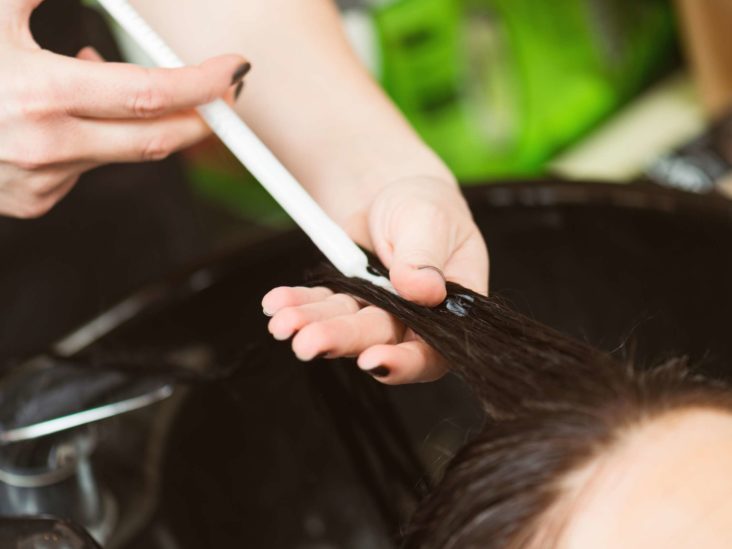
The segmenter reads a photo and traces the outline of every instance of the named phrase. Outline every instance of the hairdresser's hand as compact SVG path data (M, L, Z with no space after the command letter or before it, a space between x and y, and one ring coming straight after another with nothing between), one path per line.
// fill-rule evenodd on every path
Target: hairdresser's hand
M349 231L356 240L369 246L390 270L390 279L401 296L418 303L434 307L446 298L445 278L482 293L488 293L488 259L486 246L458 189L453 183L429 178L414 178L389 185L376 196L363 223L348 223ZM360 303L349 295L335 295L326 288L283 288L270 291L262 301L264 312L272 317L268 328L277 340L285 340L293 336L292 347L298 357L305 362L323 354L329 357L358 356L358 366L384 383L395 384L434 380L442 376L447 368L437 353L383 310Z
M0 151L0 214L27 218L42 215L61 199L74 185L80 174L98 165L115 162L132 162L160 159L203 138L209 131L193 109L218 97L233 96L232 81L240 76L245 62L240 56L230 55L214 58L196 67L171 70L142 68L126 64L103 62L93 50L85 48L76 59L54 54L39 47L31 37L28 19L40 0L3 0L0 6Z

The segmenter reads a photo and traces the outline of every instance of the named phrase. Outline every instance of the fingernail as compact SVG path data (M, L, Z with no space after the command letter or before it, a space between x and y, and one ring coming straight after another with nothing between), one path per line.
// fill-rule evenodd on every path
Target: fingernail
M441 269L438 268L434 266L428 265L423 265L421 266L417 266L418 271L419 270L431 270L437 272L445 281L445 276Z
M238 99L241 94L243 90L245 85L244 81L240 81L237 85L235 90L234 93L234 101L238 100Z
M377 378L384 378L390 376L390 371L388 367L382 366L378 366L378 367L365 371L370 375Z
M273 314L269 312L265 309L263 307L262 312L266 317L273 317Z
M245 62L238 67L232 76L231 84L232 86L241 82L246 75L251 69L251 63Z
M328 358L328 352L323 352L313 357L311 360L318 360Z

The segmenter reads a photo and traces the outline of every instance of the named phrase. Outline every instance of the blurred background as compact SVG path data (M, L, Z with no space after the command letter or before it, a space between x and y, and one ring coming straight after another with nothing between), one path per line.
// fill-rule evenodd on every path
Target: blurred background
M53 533L70 539L82 536L71 524L38 522L41 515L59 516L85 528L108 549L199 549L203 547L256 547L317 549L394 547L413 509L452 456L481 425L482 413L466 388L453 376L425 385L385 387L358 371L350 361L317 361L303 368L286 345L270 340L260 308L261 295L275 285L298 283L322 258L284 214L218 141L212 139L186 152L182 169L176 158L144 166L116 166L98 170L52 213L30 224L7 219L0 222L0 368L0 546ZM727 327L732 295L726 288L732 273L732 210L728 200L732 162L732 121L726 114L732 91L732 3L715 0L339 0L344 26L358 55L418 131L457 174L492 252L491 287L520 311L607 351L634 358L641 365L684 354L717 373L729 371L732 349ZM87 12L86 30L107 58L116 58L116 47L98 16ZM127 59L145 64L144 58L117 28L116 37ZM95 547L90 539L50 547Z
M568 178L628 181L643 175L660 156L701 133L710 114L722 113L726 59L721 53L725 34L713 24L726 9L723 2L681 0L675 4L670 0L558 0L549 4L521 0L339 0L345 28L361 59L427 142L439 153L464 184L532 178L549 173ZM238 216L269 225L288 223L273 203L213 139L186 155L196 192ZM118 35L129 58L145 61L123 35ZM692 75L701 76L704 95L694 85Z

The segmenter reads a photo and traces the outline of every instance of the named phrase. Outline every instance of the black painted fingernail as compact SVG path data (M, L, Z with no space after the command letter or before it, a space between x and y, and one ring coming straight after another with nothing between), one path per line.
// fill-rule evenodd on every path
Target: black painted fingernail
M242 92L245 84L244 81L240 81L237 85L235 90L234 93L234 100L237 101Z
M370 375L377 378L384 378L390 376L390 371L388 367L382 366L378 366L378 367L365 371Z
M232 86L241 82L246 75L251 69L251 63L245 62L239 66L233 74L231 82Z
M419 270L432 270L436 272L445 280L445 276L441 269L438 268L434 266L428 265L423 265L421 266L417 266L418 271Z

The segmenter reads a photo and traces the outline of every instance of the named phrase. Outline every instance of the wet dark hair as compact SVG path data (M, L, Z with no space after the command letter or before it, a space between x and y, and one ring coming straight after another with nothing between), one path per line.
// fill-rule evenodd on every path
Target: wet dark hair
M674 411L697 408L732 411L732 394L727 383L694 374L682 358L643 371L512 310L495 297L488 298L449 282L447 300L436 309L418 306L364 281L330 273L313 282L338 292L350 294L392 313L445 357L451 369L465 380L479 398L487 415L482 431L457 453L447 468L440 483L419 508L404 533L404 549L549 548L556 546L566 518L557 509L567 492L562 481L615 443L623 433L649 420Z

